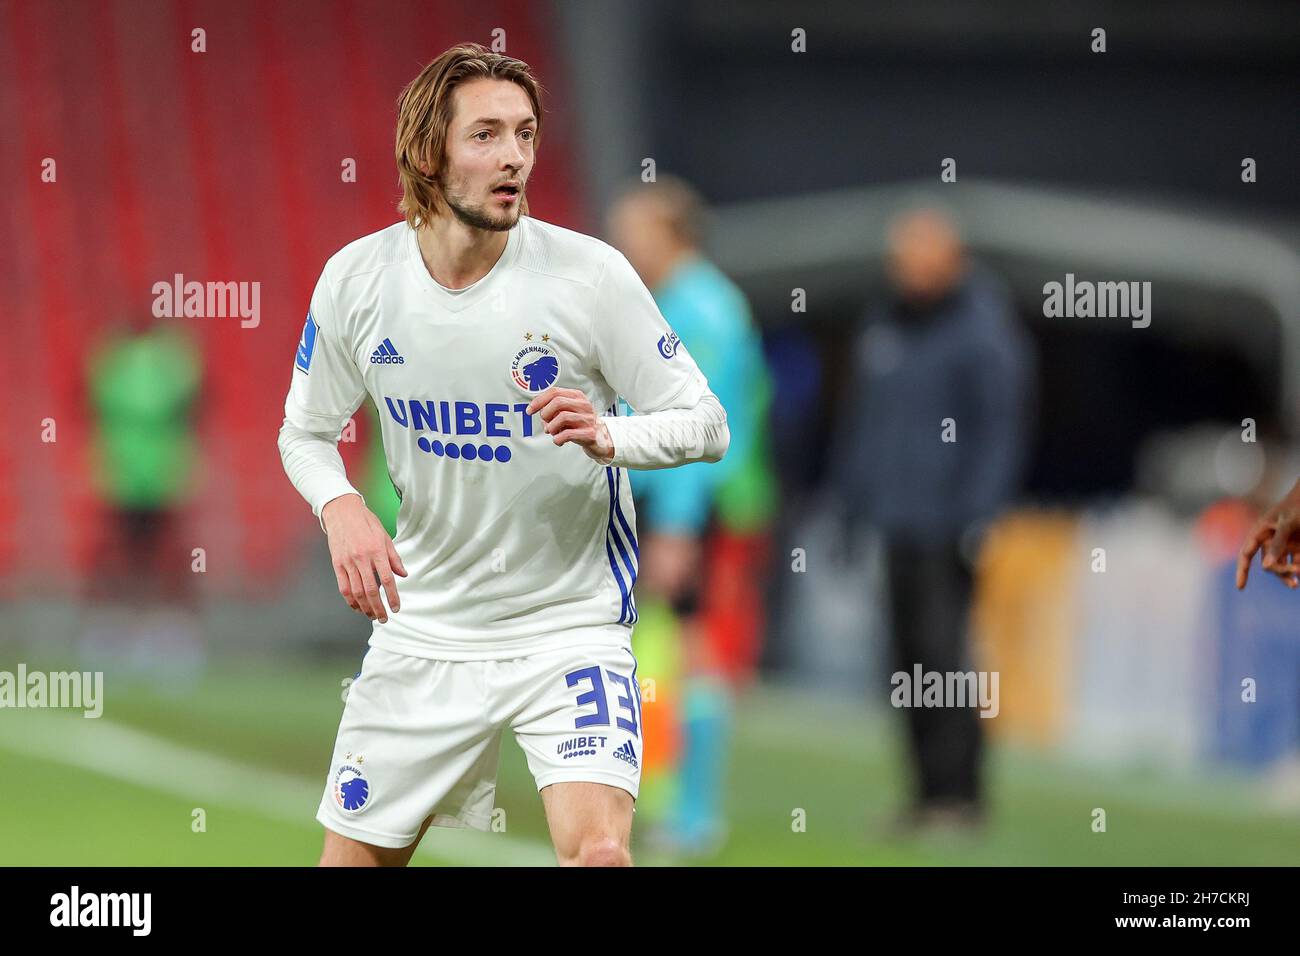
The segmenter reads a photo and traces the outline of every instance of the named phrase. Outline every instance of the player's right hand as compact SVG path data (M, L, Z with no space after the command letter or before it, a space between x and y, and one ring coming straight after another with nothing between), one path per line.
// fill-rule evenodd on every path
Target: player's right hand
M328 502L321 511L340 594L354 610L382 623L387 622L388 613L380 596L381 587L387 596L388 604L394 614L400 610L400 602L393 573L404 577L408 574L391 538L377 517L367 508L359 495L347 494Z
M1261 518L1248 534L1239 554L1236 581L1237 589L1243 589L1246 584L1251 562L1256 552L1263 549L1261 564L1264 569L1278 576L1292 589L1300 587L1300 549L1300 480L1296 486L1276 505Z

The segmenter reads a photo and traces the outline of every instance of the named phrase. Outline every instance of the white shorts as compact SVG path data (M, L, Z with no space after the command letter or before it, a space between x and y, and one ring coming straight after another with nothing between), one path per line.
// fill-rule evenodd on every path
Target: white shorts
M411 657L371 646L365 655L360 675L350 686L317 819L330 830L365 843L392 848L409 846L416 838L424 820L432 815L434 825L491 829L501 735L508 725L523 750L539 791L551 783L574 781L604 783L638 795L642 749L640 694L631 647L574 646L517 659L493 661L448 661Z

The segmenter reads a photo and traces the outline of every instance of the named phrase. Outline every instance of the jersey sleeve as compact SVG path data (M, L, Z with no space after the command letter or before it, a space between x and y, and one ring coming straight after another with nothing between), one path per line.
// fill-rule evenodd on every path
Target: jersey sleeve
M365 393L364 381L343 341L326 268L317 283L295 356L291 382L278 443L285 472L323 526L323 506L343 494L360 493L350 484L337 444L343 428L360 405Z
M590 358L612 389L640 415L668 408L688 408L694 406L708 389L707 380L660 312L652 296L624 255L612 248L597 286Z
M337 440L343 428L362 402L365 394L364 382L345 340L340 316L336 312L327 266L322 272L314 291L294 360L293 378L285 407L286 419L293 425L306 431L329 435Z

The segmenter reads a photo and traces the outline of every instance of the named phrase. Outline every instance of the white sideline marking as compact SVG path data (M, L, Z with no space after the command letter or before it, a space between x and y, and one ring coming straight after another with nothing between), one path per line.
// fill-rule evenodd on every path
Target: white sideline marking
M38 759L54 761L172 795L198 801L222 803L298 826L313 824L323 784L314 784L298 776L245 764L190 748L105 719L92 720L44 714L21 720L0 720L0 747ZM448 827L430 827L416 853L463 865L512 866L556 866L555 854L549 845L500 834ZM254 778L258 783L256 800L249 800L246 782Z

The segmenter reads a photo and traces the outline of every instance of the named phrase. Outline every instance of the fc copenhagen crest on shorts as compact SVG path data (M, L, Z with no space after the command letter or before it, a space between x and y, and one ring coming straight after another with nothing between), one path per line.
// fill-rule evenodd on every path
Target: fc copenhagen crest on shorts
M371 795L370 783L359 766L351 763L344 763L339 766L334 777L334 796L337 804L344 812L355 813L361 811L370 803Z
M531 394L540 392L553 385L558 380L560 369L558 353L548 344L549 335L535 336L527 332L524 337L529 343L515 353L510 368L511 378L520 389Z

